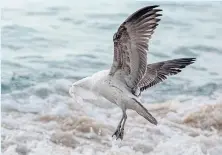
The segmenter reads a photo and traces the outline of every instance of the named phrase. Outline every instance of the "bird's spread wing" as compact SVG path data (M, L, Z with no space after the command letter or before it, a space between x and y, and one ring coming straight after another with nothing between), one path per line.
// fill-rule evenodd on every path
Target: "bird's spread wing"
M161 82L167 78L167 76L172 75L174 75L182 71L180 70L186 67L186 66L191 64L194 63L195 59L196 58L180 58L182 59L177 59L160 62L147 65L147 70L145 75L141 81L140 81L139 85L140 91L142 91L160 82Z
M156 8L159 6L148 6L141 9L137 11L127 18L120 26L117 33L115 33L113 38L114 44L114 55L112 67L109 74L114 76L116 72L120 70L127 85L131 88L136 87L145 74L147 67L147 59L148 43L154 31L158 24L157 23L161 20L156 17L161 16L158 12L162 10Z

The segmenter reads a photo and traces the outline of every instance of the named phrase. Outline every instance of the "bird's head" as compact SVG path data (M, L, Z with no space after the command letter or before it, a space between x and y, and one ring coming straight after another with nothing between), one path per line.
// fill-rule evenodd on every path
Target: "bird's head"
M69 90L69 94L75 99L78 100L78 99L87 97L86 94L86 92L90 90L91 86L91 80L89 78L86 78L82 79L72 84L72 85Z

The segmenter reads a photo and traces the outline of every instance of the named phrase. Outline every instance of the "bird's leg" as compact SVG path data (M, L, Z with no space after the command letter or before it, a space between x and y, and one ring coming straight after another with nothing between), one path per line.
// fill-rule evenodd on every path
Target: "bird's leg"
M118 125L116 130L112 136L112 138L115 134L117 140L119 137L122 141L124 133L124 128L127 117L126 113L127 112L123 111L123 114L121 119Z
M119 137L122 141L124 134L124 130L125 124L127 117L126 113L125 111L123 115L124 115L123 125L122 123L120 131L119 136ZM118 137L117 136L117 138L118 138Z
M117 136L120 131L122 122L124 118L124 115L122 115L122 117L118 125L116 130L112 136L112 138L115 134Z

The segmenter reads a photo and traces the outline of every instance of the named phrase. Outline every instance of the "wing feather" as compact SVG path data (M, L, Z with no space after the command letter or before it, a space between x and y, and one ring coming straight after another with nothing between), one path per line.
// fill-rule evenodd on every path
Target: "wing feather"
M147 59L148 43L154 31L158 24L157 23L161 20L158 17L162 15L158 13L163 10L157 9L158 5L148 6L141 9L137 11L130 16L122 23L118 29L117 33L115 33L113 38L114 44L114 53L113 64L109 74L114 76L119 69L123 74L124 80L128 86L132 89L138 86L138 84L141 80L145 74L147 69Z
M167 76L177 74L182 71L182 69L191 64L197 59L194 58L180 58L182 59L177 59L160 62L147 65L147 70L146 74L139 84L140 91L143 91L150 87L151 87L164 80L167 79Z

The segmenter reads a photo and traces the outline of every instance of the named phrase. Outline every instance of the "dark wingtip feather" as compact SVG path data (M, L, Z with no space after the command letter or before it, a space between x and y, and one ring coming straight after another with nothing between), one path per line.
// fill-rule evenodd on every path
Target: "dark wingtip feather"
M187 63L187 65L192 64L196 61L196 58L183 58L180 60L185 60L183 61Z
M128 17L125 21L126 22L130 22L135 20L142 16L148 12L152 10L154 10L155 9L155 11L156 12L162 11L162 9L156 9L154 8L156 8L160 6L158 5L153 5L151 6L147 6L140 9L135 12ZM159 16L161 16L161 14L156 14Z
M154 5L150 6L146 6L152 8L156 8L160 6L158 5Z
M190 58L190 59L193 64L196 60L196 58Z
M178 73L182 71L182 69L188 66L189 65L193 64L196 60L196 58L179 58L181 59L176 59L172 60L172 66L167 66L168 68L169 71L170 69L170 75L173 75ZM169 63L171 62L169 61L168 61Z

